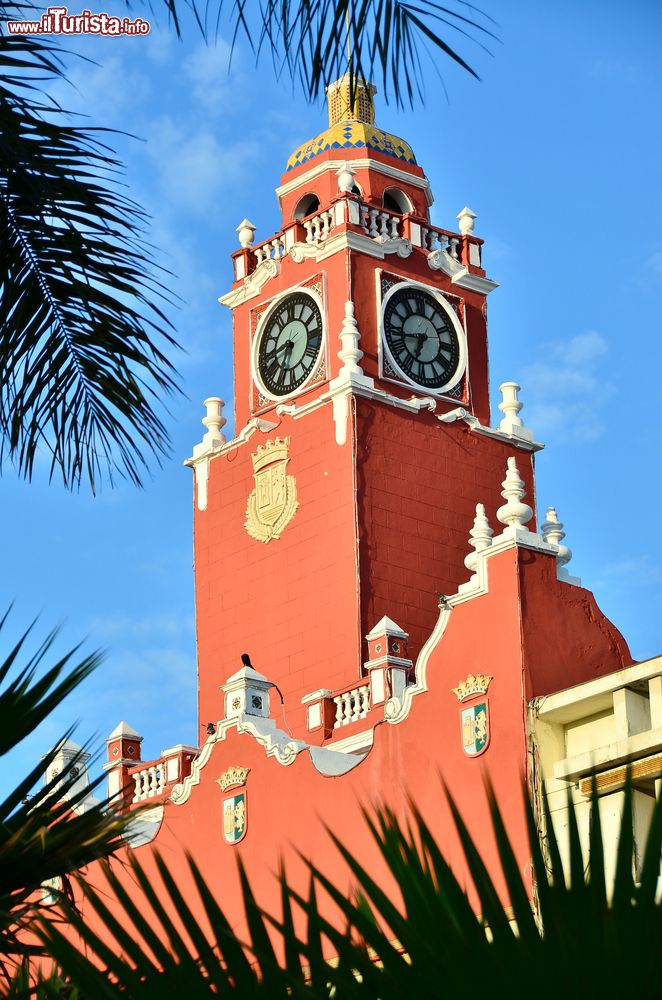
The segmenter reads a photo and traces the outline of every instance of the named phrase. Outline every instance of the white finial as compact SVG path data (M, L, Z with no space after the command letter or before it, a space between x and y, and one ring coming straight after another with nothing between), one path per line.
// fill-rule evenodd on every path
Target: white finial
M513 427L524 427L523 421L518 414L524 406L517 396L522 386L513 381L505 382L499 386L499 390L504 398L498 407L503 412L504 416L500 423L500 429L507 432L512 432Z
M363 352L359 349L360 334L354 313L354 303L350 300L345 302L345 318L340 333L342 346L338 354L339 359L343 362L343 370L347 373L358 375L364 374L358 364L363 356Z
M354 186L354 182L355 172L353 168L349 163L345 162L340 166L336 172L336 175L338 179L338 188L341 193L350 193Z
M476 505L476 514L473 526L470 532L469 543L475 551L469 553L464 561L465 566L473 573L477 567L478 553L489 547L492 543L492 536L494 533L490 527L485 512L484 504L480 503Z
M254 235L256 228L246 217L237 227L237 231L240 245L244 249L250 249L253 245L254 239Z
M549 506L546 513L546 519L541 528L543 539L546 543L551 544L557 547L557 562L560 568L568 563L572 557L572 551L566 546L561 544L562 540L565 536L563 529L563 523L559 520L557 512L555 507Z
M209 397L204 402L207 411L206 415L202 420L203 425L207 428L207 432L203 437L202 444L206 446L222 445L226 443L226 439L220 430L227 422L223 415L224 401L218 397Z
M531 508L522 502L525 495L524 483L519 474L515 458L509 457L507 463L507 471L505 479L502 484L503 488L501 494L507 502L497 510L497 517L500 522L515 529L523 527L531 518L533 513Z
M460 233L464 236L473 235L474 225L474 221L477 217L475 213L467 206L465 206L456 217L459 222L459 227Z

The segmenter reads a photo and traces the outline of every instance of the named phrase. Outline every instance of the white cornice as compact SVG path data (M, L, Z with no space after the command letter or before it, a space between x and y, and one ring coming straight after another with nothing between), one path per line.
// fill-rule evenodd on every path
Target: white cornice
M424 176L420 177L394 166L370 158L364 157L349 161L354 169L369 169L402 183L407 183L424 191L428 206L432 205L434 200L428 179ZM275 190L281 206L282 197L322 175L329 172L337 173L339 161L335 159L321 162L302 174L286 182Z
M498 287L498 283L485 277L471 273L467 267L456 260L445 250L438 249L430 252L427 259L429 268L433 270L440 270L449 277L454 284L461 288L477 292L486 295Z
M254 271L244 279L243 284L220 297L218 301L229 308L233 309L249 299L258 295L266 282L280 272L280 261L276 259L267 259L260 262Z
M535 452L544 449L545 445L531 440L527 437L520 436L515 432L507 432L500 429L485 426L472 414L461 406L436 417L441 423L452 423L458 420L464 421L473 432L493 438L512 445L526 451Z

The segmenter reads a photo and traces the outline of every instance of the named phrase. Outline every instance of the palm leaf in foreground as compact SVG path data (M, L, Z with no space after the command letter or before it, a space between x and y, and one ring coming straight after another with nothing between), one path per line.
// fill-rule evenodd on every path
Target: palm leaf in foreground
M117 849L128 820L111 809L98 804L76 815L72 810L84 800L90 789L80 790L72 770L79 761L75 757L58 777L41 786L42 776L57 755L54 749L0 802L0 974L7 978L11 969L25 957L42 951L34 936L26 937L26 929L34 923L35 910L39 910L39 889L44 880L64 876ZM78 649L67 652L49 669L44 668L52 654L57 632L51 632L32 653L27 652L35 630L32 625L16 642L0 665L0 756L4 756L15 747L51 713L54 707L98 665L101 657L97 652L76 661ZM8 613L0 621L0 638L5 640L8 629Z
M163 308L168 298L144 238L147 219L143 210L120 191L120 164L102 141L108 133L98 129L71 126L65 112L43 96L44 87L64 74L58 45L35 37L0 37L0 269L0 461L10 459L24 477L31 478L39 449L50 456L50 474L59 471L67 488L77 487L87 479L93 490L106 477L119 473L140 485L149 454L158 458L168 450L168 434L155 408L156 401L176 391L175 372L165 352L174 344ZM16 7L4 7L4 16L16 15Z
M382 997L456 995L483 986L496 995L534 991L539 997L653 995L657 987L656 958L662 931L662 908L655 898L662 836L662 805L657 803L638 884L633 880L631 795L626 793L611 903L607 897L598 796L593 791L591 857L587 876L573 864L565 871L552 825L546 826L553 871L545 862L532 806L525 795L537 905L535 912L529 901L531 887L523 878L495 798L488 789L495 838L509 900L503 900L452 799L448 798L483 915L477 917L423 817L413 807L406 827L387 807L365 815L376 843L397 884L400 899L393 899L355 858L350 846L334 838L356 882L355 895L348 900L321 871L312 866L308 894L298 893L281 873L283 913L280 920L260 910L243 869L241 875L249 941L241 944L193 861L189 863L211 933L206 937L162 858L156 857L161 884L156 887L134 855L130 861L132 878L141 898L129 897L116 870L106 866L107 885L93 889L81 882L81 890L109 934L103 940L66 904L64 913L85 947L85 956L56 925L44 921L41 928L44 941L69 978L87 996L159 997L165 985L180 984L191 998L239 992L242 997ZM121 905L108 909L109 892ZM569 799L572 826L575 814ZM328 918L330 905L337 917Z

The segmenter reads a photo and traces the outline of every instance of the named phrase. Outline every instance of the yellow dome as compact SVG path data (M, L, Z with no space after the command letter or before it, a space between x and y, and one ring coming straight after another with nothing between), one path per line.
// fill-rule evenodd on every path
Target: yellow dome
M327 87L329 118L329 127L315 138L304 143L295 150L288 160L286 171L297 167L327 150L355 148L367 148L411 164L416 164L415 156L410 146L403 140L374 126L374 107L373 96L376 91L375 86L360 80L355 80L354 95L350 93L349 74Z

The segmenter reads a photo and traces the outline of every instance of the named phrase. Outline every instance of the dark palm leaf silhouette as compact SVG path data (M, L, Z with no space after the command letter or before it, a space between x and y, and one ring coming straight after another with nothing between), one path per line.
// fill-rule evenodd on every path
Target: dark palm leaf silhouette
M120 190L120 168L103 130L72 125L65 111L44 97L44 86L65 74L64 53L52 37L8 35L2 30L7 19L38 18L43 10L33 2L0 4L0 351L0 470L9 458L21 475L31 478L38 454L48 455L51 476L58 472L69 489L87 483L93 488L119 474L141 485L150 457L160 460L170 445L159 404L178 388L169 350L175 345L166 312L166 275L156 267L145 237L146 215ZM246 38L257 54L270 54L276 68L302 80L306 94L314 99L331 79L350 69L353 77L379 75L398 103L413 99L423 80L421 53L426 44L474 74L466 60L436 32L441 28L479 39L492 37L485 16L457 0L447 7L425 0L305 0L299 3L235 0L231 5L219 3L202 11L190 4L200 28L206 33L208 20ZM182 14L176 0L164 0L165 9L179 35Z
M15 784L15 788L0 802L0 993L9 981L13 970L21 961L43 951L32 934L26 939L26 930L32 927L40 905L40 887L46 880L64 876L116 850L121 843L129 818L117 812L112 806L95 805L87 798L90 788L80 790L75 769L79 759L74 757L56 778L42 784L42 778L57 754L55 749ZM78 659L77 648L57 658L53 655L58 632L54 631L35 644L33 625L12 644L7 613L0 620L0 638L9 648L0 667L0 758L3 758L52 713L56 706L97 667L101 654L94 653ZM86 799L84 811L74 811Z
M154 998L181 990L193 998L237 992L243 997L378 997L383 998L454 996L482 990L497 996L534 994L544 998L600 996L656 996L662 905L656 899L662 837L662 805L657 802L638 882L633 877L631 795L626 789L614 884L607 893L598 796L593 793L589 865L585 873L574 808L569 796L569 864L565 868L548 812L544 853L532 805L524 795L536 889L533 907L497 803L489 791L492 821L508 898L503 900L453 801L448 798L482 914L477 916L426 822L413 806L407 824L383 807L364 814L380 852L396 881L400 898L388 894L355 859L351 845L335 841L355 879L356 893L348 900L319 869L312 867L309 892L300 895L281 874L282 915L277 919L261 910L245 872L241 872L249 941L239 942L195 863L189 865L206 914L211 936L205 935L162 858L156 858L161 884L154 883L134 855L130 862L136 892L130 898L114 867L105 867L106 885L95 890L81 882L85 898L105 926L108 935L102 940L76 912L65 906L67 920L85 945L85 955L56 925L44 921L42 937L69 980L86 997ZM334 902L341 919L333 921L324 916L320 896ZM109 909L109 895L120 903Z

